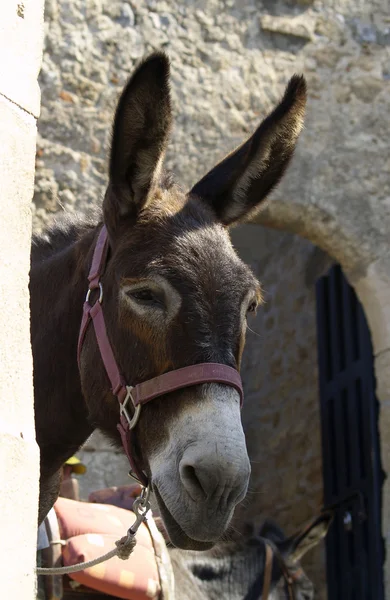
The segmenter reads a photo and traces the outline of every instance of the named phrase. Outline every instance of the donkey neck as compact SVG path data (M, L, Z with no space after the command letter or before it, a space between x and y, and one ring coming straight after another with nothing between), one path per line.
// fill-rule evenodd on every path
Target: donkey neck
M34 366L35 407L37 440L41 450L41 470L49 475L56 471L70 455L74 453L92 432L93 428L88 422L88 413L82 394L77 361L77 342L82 313L82 308L87 286L88 262L92 248L96 229L91 228L77 241L73 238L74 231L69 233L69 239L65 241L63 230L61 242L56 244L56 233L54 229L49 235L51 240L36 240L33 248L30 281L31 305L31 336Z

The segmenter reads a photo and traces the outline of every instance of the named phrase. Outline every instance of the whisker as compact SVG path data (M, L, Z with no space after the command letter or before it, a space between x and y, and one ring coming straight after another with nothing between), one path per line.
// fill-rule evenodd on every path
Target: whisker
M259 333L250 328L247 324L246 326L247 330L248 330L252 333L258 336L258 337L262 337L263 336Z
M250 495L265 495L265 492L261 491L248 490L247 492L247 496Z
M245 498L240 502L240 506L243 508L248 508L249 504L250 504L247 498Z
M234 532L238 533L234 527L230 525L228 529L223 533L220 539L220 541L225 542L229 542L233 541L234 536L233 535Z
M227 530L230 534L230 532L234 532L236 534L240 536L242 536L242 534L234 525L230 524L228 530Z

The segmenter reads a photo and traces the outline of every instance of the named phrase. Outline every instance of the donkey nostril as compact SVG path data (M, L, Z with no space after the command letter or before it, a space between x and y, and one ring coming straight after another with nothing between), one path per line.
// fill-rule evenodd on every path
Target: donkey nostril
M202 485L201 481L197 475L196 469L192 465L186 464L180 464L180 477L183 485L192 499L193 500L205 499L207 495L205 490Z

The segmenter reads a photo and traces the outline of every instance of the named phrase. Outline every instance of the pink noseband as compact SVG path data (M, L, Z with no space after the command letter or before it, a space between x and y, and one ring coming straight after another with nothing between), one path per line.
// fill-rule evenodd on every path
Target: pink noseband
M78 343L78 362L80 370L81 351L89 323L93 322L96 338L104 365L111 384L112 393L118 397L120 412L120 422L117 427L120 433L124 449L130 463L132 471L144 486L148 485L147 479L144 473L138 467L131 453L132 444L131 433L137 423L142 405L156 398L180 389L203 383L219 383L231 386L239 392L241 407L243 403L243 391L241 378L237 370L226 365L217 363L200 363L171 371L141 383L133 387L126 384L120 371L107 335L102 307L103 297L103 288L100 279L107 261L108 247L108 237L106 227L103 225L98 237L94 251L91 268L88 276L89 284L87 295L83 308L83 313ZM92 290L99 290L99 296L95 303L91 305L89 301ZM129 413L129 402L132 408L132 414Z

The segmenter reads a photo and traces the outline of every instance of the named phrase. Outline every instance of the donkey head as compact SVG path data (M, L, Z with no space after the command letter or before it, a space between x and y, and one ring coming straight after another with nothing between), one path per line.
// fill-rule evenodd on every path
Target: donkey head
M286 539L282 530L272 520L267 520L259 532L254 532L254 526L234 541L218 543L213 549L206 552L182 552L176 549L170 549L170 555L174 572L177 596L184 600L217 600L221 598L253 600L314 600L314 586L301 568L300 561L303 556L318 544L326 534L332 520L331 513L323 513L294 535Z
M258 541L270 544L273 550L273 564L271 582L271 591L274 587L273 600L283 599L292 595L286 595L287 579L291 582L291 589L294 600L313 600L315 593L314 587L300 565L300 560L325 537L333 520L333 512L323 512L317 517L313 519L304 527L287 539L281 529L271 520L266 521L259 533ZM264 589L264 572L261 576L262 589ZM257 599L259 595L248 596L248 600L252 597ZM251 590L255 592L256 585L253 585ZM260 584L260 577L255 583Z
M281 104L263 122L250 139L213 169L187 194L163 176L161 169L171 126L171 105L169 87L169 62L164 54L156 53L141 64L127 84L118 103L114 122L108 186L103 205L104 220L109 234L110 254L104 276L104 311L108 334L118 363L127 381L133 385L171 370L203 362L217 362L239 369L244 344L247 314L254 312L261 299L259 283L233 251L227 228L255 210L280 179L292 155L302 125L306 94L304 79L295 76L289 84ZM202 384L160 397L144 407L135 434L137 460L149 477L172 542L181 547L203 549L211 546L228 526L235 506L246 494L250 469L240 417L239 395L232 387L215 384ZM110 390L93 335L88 333L81 368L83 390L93 423L117 441L118 405Z

